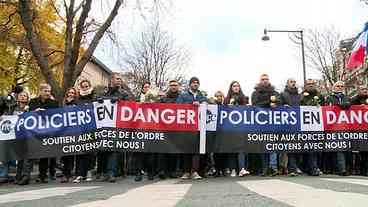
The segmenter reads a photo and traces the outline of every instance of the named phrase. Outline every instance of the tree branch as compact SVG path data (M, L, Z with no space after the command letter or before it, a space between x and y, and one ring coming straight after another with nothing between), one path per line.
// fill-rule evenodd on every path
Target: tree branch
M1 24L0 26L2 27L6 27L11 21L13 16L19 12L16 10L15 11L11 13L8 17L8 19L6 23L5 24Z
M64 51L58 50L53 50L53 51L46 55L45 57L48 57L56 53L64 53Z
M79 51L81 44L85 22L91 9L91 6L92 0L86 0L84 5L83 4L83 9L81 14L78 20L76 27L76 29L73 41L73 45L71 54L71 58L70 65L71 67L75 65L78 59L79 55Z
M41 43L36 33L34 32L33 27L31 15L30 2L27 0L19 0L18 8L23 26L26 32L26 37L30 45L32 52L33 56L34 56L39 67L45 79L52 87L53 91L54 91L56 96L61 97L60 90L61 92L61 90L49 67L47 58L45 58L43 54L43 50L41 46Z
M56 13L61 20L66 23L66 21L65 17L63 17L60 13L59 9L56 7L55 3L53 3L51 4Z
M98 44L100 40L103 36L106 30L110 27L112 22L117 15L120 7L123 3L125 1L121 0L116 0L115 4L110 14L93 38L88 48L76 66L76 68L73 75L73 79L76 79L81 73L84 68L84 67L90 59Z

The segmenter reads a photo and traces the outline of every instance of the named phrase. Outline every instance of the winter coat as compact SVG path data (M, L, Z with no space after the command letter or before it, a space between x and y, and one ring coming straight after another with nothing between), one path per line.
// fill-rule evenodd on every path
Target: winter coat
M351 100L351 104L354 105L362 105L360 104L368 105L368 96L363 96L358 95L354 96Z
M131 97L130 97L128 93L121 88L117 87L111 88L113 87L109 87L107 92L104 95L103 99L107 99L122 100L130 100L133 98Z
M266 108L269 108L271 103L271 98L272 96L275 97L274 103L279 103L279 94L272 85L264 86L263 86L259 84L255 87L255 91L253 92L251 97L252 105L255 106Z
M196 101L201 102L199 103L207 102L207 98L203 95L201 91L198 90L196 97L189 89L181 93L178 97L176 102L179 103L192 103Z
M32 111L36 110L37 108L46 109L58 108L59 106L57 101L51 99L47 99L43 101L42 100L40 97L38 97L30 100L29 105L29 110Z
M300 105L305 106L319 106L324 105L325 101L324 97L320 94L320 92L316 90L308 91L304 90L301 94L301 96Z
M224 101L224 104L233 105L245 105L249 104L249 97L247 96L241 96L237 94L234 94L230 97L226 97Z
M335 93L335 92L331 94L326 98L326 105L334 106L338 106L342 109L344 110L349 108L351 104L350 100L351 99L344 94L342 93Z
M300 104L301 95L298 93L298 89L297 88L293 88L285 87L284 91L280 94L280 104L283 105L295 106L299 106Z
M174 93L169 90L166 94L166 96L161 98L160 101L160 103L176 103L176 101L178 97L180 94L180 92L178 91L175 93Z

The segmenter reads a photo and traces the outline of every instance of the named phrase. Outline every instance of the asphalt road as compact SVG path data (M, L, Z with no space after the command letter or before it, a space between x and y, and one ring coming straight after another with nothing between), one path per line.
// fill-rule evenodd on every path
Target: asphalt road
M186 206L190 207L243 206L263 206L267 207L274 206L306 206L310 207L325 206L368 206L368 177L361 177L357 176L343 177L325 175L320 177L310 177L306 176L294 177L281 176L269 178L253 176L242 178L209 178L196 181L188 180L173 179L148 181L147 179L141 182L134 182L134 177L121 178L115 183L94 182L75 184L71 183L61 184L57 181L46 184L32 184L24 187L8 184L0 186L0 206L8 207L12 206L41 207L56 207L67 206L90 207L98 206L109 207L120 206L173 207L179 207Z

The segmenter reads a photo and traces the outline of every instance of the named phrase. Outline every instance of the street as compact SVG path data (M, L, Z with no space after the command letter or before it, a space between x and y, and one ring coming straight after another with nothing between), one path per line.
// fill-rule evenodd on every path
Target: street
M134 182L133 177L121 178L115 183L96 182L77 184L61 184L56 181L46 184L33 184L23 187L12 185L0 185L0 206L8 207L15 206L19 207L23 206L58 207L64 206L87 207L103 206L107 207L122 206L177 207L190 206L207 207L224 206L296 206L355 206L366 206L368 202L368 178L358 176L342 177L330 175L325 175L320 177L310 177L306 176L294 177L279 176L275 177L266 177L250 176L243 178L209 178L197 181L174 179L149 181L145 178L143 182Z

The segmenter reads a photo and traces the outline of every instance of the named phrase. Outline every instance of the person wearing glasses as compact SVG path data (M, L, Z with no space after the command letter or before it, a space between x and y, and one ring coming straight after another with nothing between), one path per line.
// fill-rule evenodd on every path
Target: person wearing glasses
M333 86L332 94L329 95L326 99L326 104L329 106L337 106L341 108L343 110L349 109L351 102L350 98L346 95L345 94L345 85L343 81L337 81ZM348 154L348 152L326 152L328 153L324 153L326 159L325 160L325 164L328 165L335 160L336 160L335 165L335 173L342 176L347 176L348 172L346 168L346 158ZM330 169L333 169L332 165Z
M162 179L168 176L168 177L173 178L177 178L181 175L182 171L182 167L183 162L181 154L160 154L163 155L158 158L159 177ZM178 81L176 80L170 80L169 83L169 88L166 93L162 96L160 98L160 103L176 103L176 101L180 93L180 85Z

